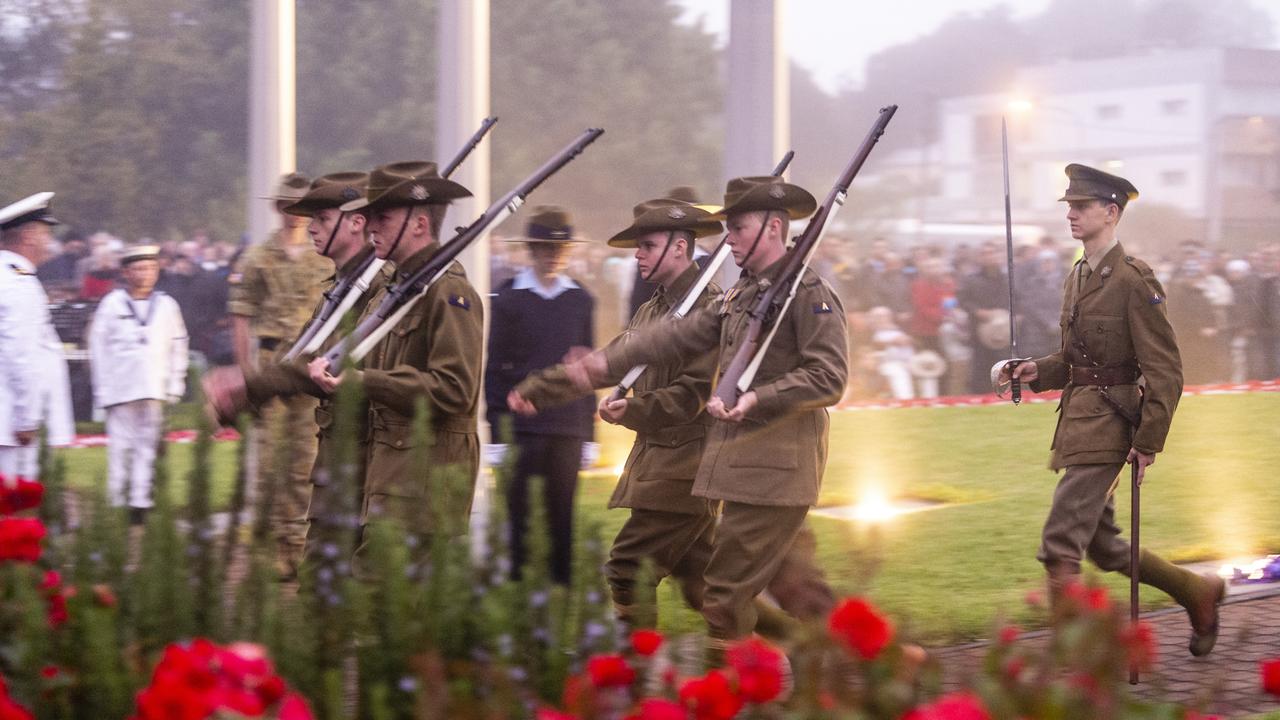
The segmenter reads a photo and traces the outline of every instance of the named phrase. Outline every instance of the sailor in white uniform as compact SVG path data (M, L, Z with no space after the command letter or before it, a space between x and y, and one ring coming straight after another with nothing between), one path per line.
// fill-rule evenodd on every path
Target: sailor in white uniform
M143 524L147 508L153 507L152 490L153 467L163 423L163 404L176 402L184 395L188 360L188 336L178 304L171 296L153 289L159 276L158 246L143 245L127 249L120 260L125 287L107 293L95 310L89 335L89 348L96 407L105 408L108 443L108 499L113 507L128 506L131 524Z
M43 191L0 209L0 477L11 483L17 477L36 478L39 430L44 427L49 446L69 445L74 434L67 366L62 345L51 322L47 297L36 275L36 268L43 261L52 238L50 227L59 223L49 212L49 203L55 193Z

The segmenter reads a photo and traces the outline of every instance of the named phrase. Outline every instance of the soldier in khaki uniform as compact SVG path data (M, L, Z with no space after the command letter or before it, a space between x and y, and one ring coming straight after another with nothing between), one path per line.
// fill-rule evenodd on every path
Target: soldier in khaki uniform
M631 508L631 514L615 538L605 570L618 617L630 626L651 626L655 619L643 615L656 604L656 583L669 574L678 581L690 607L701 608L702 572L710 557L714 510L710 501L690 494L711 419L702 409L709 391L716 358L710 352L687 363L650 366L634 385L632 397L616 400L602 399L598 407L602 420L634 430L637 436L608 506ZM700 275L692 258L695 238L721 233L722 225L706 210L679 200L660 198L636 205L632 224L608 240L611 247L634 248L642 280L657 284L657 290L636 312L625 331L606 347L616 348L628 342L632 332L664 320ZM532 374L515 388L506 401L511 409L527 414L569 401L583 394L570 382L562 365ZM642 588L635 585L644 559L653 561L656 577ZM711 284L701 293L694 307L709 306L720 289Z
M758 616L753 600L775 577L804 522L809 507L816 502L827 455L828 416L826 408L841 398L848 377L847 330L841 302L827 283L807 268L788 312L775 320L779 329L751 388L730 411L714 396L706 407L714 419L692 491L694 495L724 502L705 579L703 610L715 648L753 631ZM636 364L678 364L718 351L722 365L732 357L743 337L755 299L783 267L790 220L807 217L817 205L810 193L775 176L731 179L726 190L724 211L730 248L744 276L715 305L697 310L678 323L641 330L628 343L589 355L565 368L579 386L604 386Z
M332 261L313 252L303 217L284 213L283 208L298 201L307 191L310 182L304 175L293 173L283 177L271 199L283 218L282 227L263 243L248 250L229 277L230 287L228 310L232 316L234 347L238 366L246 373L272 364L303 327L323 293L323 280L333 272ZM277 542L278 568L284 576L292 575L303 548L306 531L306 510L310 492L310 475L316 454L315 398L296 396L264 404L256 430L258 472L245 497L256 503L262 487L271 487L270 522ZM266 476L282 468L288 469L268 482ZM251 351L251 338L257 339L258 352Z
M317 253L331 259L339 270L322 284L326 296L338 281L355 273L374 252L365 239L366 216L361 212L343 213L338 206L364 196L369 174L361 172L344 172L318 177L299 201L282 209L286 214L309 218L307 230ZM246 373L238 367L217 368L205 376L205 393L216 414L226 422L245 410L261 408L276 398L290 398L305 394L318 394L318 388L310 381L306 357L288 362L270 362ZM306 516L309 526L334 508L335 503L325 501L328 474L321 470L332 463L331 429L334 417L331 399L325 394L314 411L318 432L318 453L311 474L311 491ZM356 301L350 312L358 316L385 278L381 274L374 277L369 289ZM362 429L356 432L360 442L358 478L363 479L364 433ZM335 332L320 346L321 352L332 346L341 334ZM324 299L316 305L311 319L315 320L324 304ZM313 549L312 536L308 533L307 552Z
M1084 256L1066 277L1061 321L1062 349L1051 355L1017 364L1012 374L1038 391L1064 388L1053 444L1051 469L1063 470L1044 529L1038 559L1046 566L1051 598L1080 577L1080 566L1085 555L1103 570L1130 573L1130 548L1115 521L1113 493L1125 463L1137 463L1139 483L1163 447L1182 389L1182 366L1174 333L1166 317L1164 290L1147 264L1125 253L1117 238L1116 228L1127 202L1139 196L1133 185L1123 178L1074 163L1065 169L1070 184L1062 200L1069 203L1068 219L1073 237L1082 241ZM1151 552L1141 550L1138 579L1169 594L1187 610L1193 628L1188 650L1197 657L1211 652L1218 632L1218 606L1225 593L1225 582L1212 575L1199 576L1175 566ZM1001 369L999 381L1009 380L1008 364Z
M436 533L464 530L479 460L477 414L483 365L483 308L460 263L454 262L363 360L362 367L352 371L369 402L369 442L361 518L362 527L377 517L397 519L409 533L427 539ZM448 202L471 194L458 183L440 177L433 162L401 162L380 167L372 172L366 197L341 206L344 211L362 210L369 216L369 234L377 256L397 265L391 283L401 282L427 263L440 248L438 239ZM309 363L309 375L322 393L332 394L342 378L331 375L322 356ZM420 449L411 427L417 401L423 400L430 418L431 437L427 448ZM466 482L465 497L449 496L447 482L456 479ZM386 285L370 300L363 315L374 313L387 291Z

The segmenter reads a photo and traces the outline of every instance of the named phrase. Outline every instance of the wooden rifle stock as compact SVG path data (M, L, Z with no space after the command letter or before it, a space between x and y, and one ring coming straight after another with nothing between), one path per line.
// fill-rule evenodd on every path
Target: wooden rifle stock
M852 159L814 214L805 230L788 253L782 272L763 291L750 311L746 336L717 383L714 396L720 398L727 410L733 408L741 395L750 385L773 336L772 332L765 338L765 323L780 319L785 313L797 290L807 264L839 207L843 206L850 185L884 131L897 109L895 104L881 109L876 121ZM778 294L788 287L788 294L780 302Z

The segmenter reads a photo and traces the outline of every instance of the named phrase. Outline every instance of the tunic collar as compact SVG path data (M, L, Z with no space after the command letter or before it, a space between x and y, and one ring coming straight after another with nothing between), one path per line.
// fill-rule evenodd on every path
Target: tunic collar
M669 305L673 305L681 300L700 274L701 270L696 263L690 263L689 267L683 272L671 283L671 287L667 288L660 285L655 292L660 297Z
M513 279L513 290L528 290L546 300L552 300L570 289L575 289L580 286L570 278L562 274L556 276L554 284L549 288L542 285L538 280L532 268L525 268Z
M1098 271L1102 262L1110 251L1119 244L1119 240L1118 236L1114 236L1110 243L1093 254L1085 256L1084 260L1088 265L1091 271Z

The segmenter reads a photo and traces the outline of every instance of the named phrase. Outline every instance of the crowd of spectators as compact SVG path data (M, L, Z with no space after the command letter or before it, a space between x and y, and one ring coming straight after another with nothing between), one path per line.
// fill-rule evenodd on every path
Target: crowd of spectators
M989 393L989 369L995 361L1009 356L1008 284L1004 243L894 245L881 239L862 245L831 235L819 249L812 266L840 293L850 322L851 374L847 399L906 398ZM1275 378L1280 374L1280 245L1270 245L1247 252L1229 252L1188 240L1160 253L1142 249L1168 294L1168 314L1177 334L1188 385ZM161 243L161 277L157 288L178 300L198 363L212 365L232 363L227 303L228 279L241 248L198 233L188 240ZM1014 277L1018 355L1036 357L1059 348L1063 280L1079 254L1079 244L1046 237L1015 246ZM77 344L95 302L116 285L123 241L104 232L86 237L71 235L38 271L54 306L64 340ZM597 343L606 341L623 328L638 299L648 298L648 289L638 284L633 258L598 243L579 244L568 274L590 289L597 298ZM491 287L496 287L528 262L523 244L494 236L490 246Z

